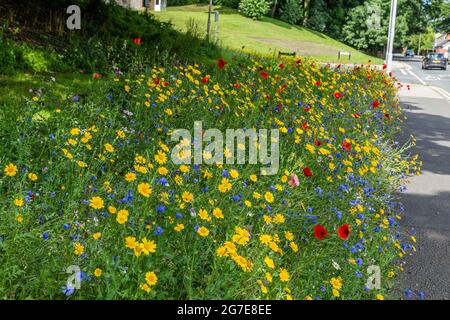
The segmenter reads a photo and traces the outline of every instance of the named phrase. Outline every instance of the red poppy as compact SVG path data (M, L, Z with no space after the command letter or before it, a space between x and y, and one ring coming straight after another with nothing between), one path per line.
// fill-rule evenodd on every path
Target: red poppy
M351 144L349 142L345 141L343 141L341 145L344 149L345 151L349 152L351 149Z
M319 240L323 240L328 233L328 231L321 225L319 224L314 227L314 236Z
M160 79L159 78L155 78L157 79L154 79L154 83L157 85L161 84L160 83Z
M217 61L217 67L221 70L223 69L228 62L227 62L221 58L220 57Z
M304 122L305 123L301 123L303 124L301 125L303 130L305 130L309 127L308 123Z
M372 107L375 108L379 107L380 103L376 100L372 102Z
M262 71L261 70L260 75L265 79L267 79L268 78L268 74L266 72Z
M320 140L316 139L314 139L314 144L317 146L321 146L322 144L322 142Z
M320 85L321 87L321 82L320 81L316 81L315 85L319 87Z
M208 83L209 79L206 77L202 77L201 80L201 82L206 83Z
M141 39L142 38L138 37L134 39L134 44L138 45L141 44Z
M239 89L240 88L240 84L238 83L237 83L233 85L235 89L236 88Z
M334 97L337 99L341 98L342 96L343 98L343 94L339 92L335 91L337 92L334 92Z
M387 68L387 65L385 64L384 63L382 67L383 69L383 70Z
M92 75L93 79L97 79L101 78L101 74L97 73L93 73Z
M303 168L303 172L306 177L312 177L313 175L312 171L308 167L304 167L306 168Z
M360 114L358 113L354 113L353 116L355 118L360 118Z
M296 64L300 64L301 63L301 59L297 59L296 62Z
M348 224L343 224L338 228L337 232L339 236L342 240L347 240L349 236L350 232L350 229Z
M281 69L285 68L284 67L284 64L280 63L279 65L278 63L278 67Z
M306 112L310 111L311 107L304 107L304 111Z
M388 113L386 113L384 114L385 118L388 118L389 120L390 116Z
M169 82L165 81L164 83L163 81L163 86L165 87L169 85Z

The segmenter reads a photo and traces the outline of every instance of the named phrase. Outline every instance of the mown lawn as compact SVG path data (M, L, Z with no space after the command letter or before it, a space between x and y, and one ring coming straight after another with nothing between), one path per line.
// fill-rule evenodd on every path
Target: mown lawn
M338 62L338 51L348 51L352 53L351 61L346 57L340 61L344 63L367 63L370 59L373 63L381 64L382 60L365 54L354 49L319 32L288 24L265 16L260 22L245 17L233 9L217 7L213 8L219 11L219 25L218 34L219 44L227 48L235 50L241 50L266 56L276 56L278 51L287 52L295 52L300 56L313 57L322 62ZM208 5L190 5L179 7L169 7L166 12L156 13L156 16L163 20L172 22L178 30L195 32L200 36L204 36L206 32ZM214 34L214 16L212 16L211 34Z

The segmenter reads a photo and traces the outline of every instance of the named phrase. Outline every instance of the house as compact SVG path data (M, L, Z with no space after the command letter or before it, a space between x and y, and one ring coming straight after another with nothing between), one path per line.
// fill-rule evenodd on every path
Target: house
M445 57L448 58L449 58L450 46L450 33L446 33L448 34L438 34L436 38L435 39L435 51L440 53L444 53Z
M168 0L115 0L118 5L134 10L148 10L157 12L162 11L166 9L167 1Z

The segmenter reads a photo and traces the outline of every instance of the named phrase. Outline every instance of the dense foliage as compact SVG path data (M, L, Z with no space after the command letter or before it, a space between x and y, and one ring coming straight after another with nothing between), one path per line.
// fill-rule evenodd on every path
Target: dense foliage
M243 13L246 16L255 19L260 19L266 14L267 14L270 8L268 0L241 0L239 4L239 11Z
M402 115L396 96L395 81L380 71L367 67L344 70L321 66L309 61L251 61L239 57L227 63L219 58L216 70L196 65L157 67L132 75L125 75L118 69L108 78L97 78L99 85L87 96L73 95L58 102L48 99L49 92L34 87L19 108L1 112L3 127L0 146L0 209L0 298L91 298L114 299L182 298L343 299L382 298L397 270L391 263L394 258L416 250L410 240L397 234L400 208L391 194L402 189L408 175L418 170L419 162L402 156L404 149L395 141ZM172 131L180 127L192 131L194 121L203 121L203 129L272 128L280 131L280 168L275 176L260 175L260 165L200 164L175 165L170 157L175 142L171 142ZM368 289L368 268L371 264L380 268L381 288ZM75 274L81 282L79 290L72 289L66 281ZM198 145L198 140L183 141L187 147ZM224 149L224 157L230 157L230 150ZM212 155L204 150L204 160Z

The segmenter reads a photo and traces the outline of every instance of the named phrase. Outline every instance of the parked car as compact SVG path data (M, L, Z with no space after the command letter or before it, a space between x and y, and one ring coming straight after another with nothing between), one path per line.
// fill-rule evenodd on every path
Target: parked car
M422 69L436 68L440 68L446 71L448 62L443 53L431 52L426 55L422 62Z
M405 56L406 57L414 57L414 50L412 49L408 49L407 51L406 49Z

